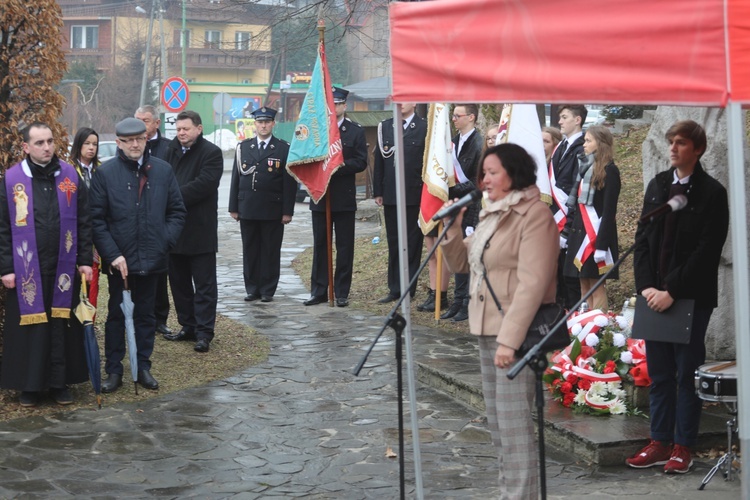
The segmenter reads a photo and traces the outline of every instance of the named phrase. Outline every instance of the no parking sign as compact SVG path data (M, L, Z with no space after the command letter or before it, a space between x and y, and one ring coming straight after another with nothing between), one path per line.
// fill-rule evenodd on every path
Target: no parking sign
M166 110L167 111L177 113L185 109L187 106L189 98L189 93L188 84L181 77L172 77L167 79L162 88L161 97L161 101Z

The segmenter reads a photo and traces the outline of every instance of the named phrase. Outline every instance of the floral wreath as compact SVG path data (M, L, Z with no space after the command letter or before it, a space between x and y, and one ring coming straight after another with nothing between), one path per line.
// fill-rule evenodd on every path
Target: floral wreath
M650 379L647 372L645 346L644 340L629 339L632 320L627 316L604 313L599 309L573 313L567 323L572 342L565 350L555 352L551 358L551 367L546 370L543 379L555 400L577 412L599 415L614 414L635 414L640 412L628 407L622 384L623 379L629 376L636 386L650 386Z

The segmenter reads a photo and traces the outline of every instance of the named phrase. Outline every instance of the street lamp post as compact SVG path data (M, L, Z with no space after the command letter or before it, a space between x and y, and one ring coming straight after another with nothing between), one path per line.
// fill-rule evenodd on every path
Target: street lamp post
M150 61L150 53L154 19L156 0L152 0L151 12L150 13L145 56L141 87L139 106L143 106L145 103L145 99L148 75L148 68ZM136 7L136 12L145 13L145 10L139 7Z
M187 45L186 14L186 0L182 0L182 23L181 38L182 42L181 61L181 76L184 81L186 74L186 57Z

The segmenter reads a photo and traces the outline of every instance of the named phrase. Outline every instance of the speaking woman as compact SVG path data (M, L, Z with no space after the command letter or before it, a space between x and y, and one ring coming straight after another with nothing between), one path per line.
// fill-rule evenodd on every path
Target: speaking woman
M529 369L523 369L513 381L507 379L506 372L516 359L516 350L522 345L529 327L541 304L555 302L558 231L548 206L540 200L540 192L536 185L535 163L524 149L511 143L490 147L483 156L479 184L485 192L486 204L474 233L462 240L460 233L462 212L449 230L447 239L442 243L446 259L453 272L470 272L469 324L471 333L478 336L483 390L491 436L498 453L500 498L536 498L538 494L538 459L531 413L534 394L534 373ZM490 287L499 300L502 311L498 309L490 293Z

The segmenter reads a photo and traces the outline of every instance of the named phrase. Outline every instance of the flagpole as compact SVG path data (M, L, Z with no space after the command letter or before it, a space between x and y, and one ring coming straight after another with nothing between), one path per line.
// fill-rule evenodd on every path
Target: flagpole
M329 307L334 307L334 292L333 269L332 236L332 223L330 193L325 193L326 203L325 211L326 215L326 232L327 254L328 289L328 295ZM324 46L325 20L321 18L318 21L317 28L319 32L319 43ZM330 87L331 83L329 82L323 82Z
M442 248L439 247L436 254L437 263L436 264L436 274L435 301L434 318L436 322L440 321L442 297L442 287L443 257ZM441 219L438 225L438 235L443 231L443 223Z

